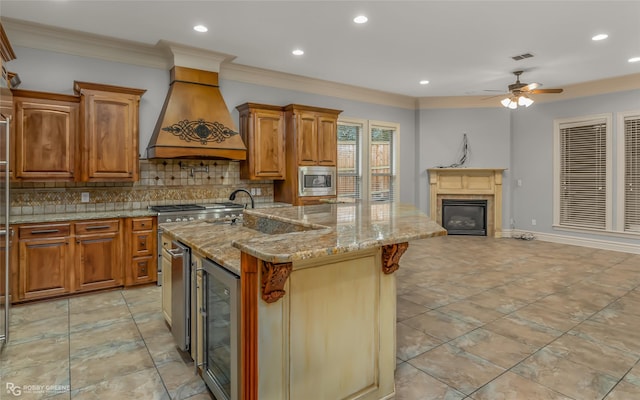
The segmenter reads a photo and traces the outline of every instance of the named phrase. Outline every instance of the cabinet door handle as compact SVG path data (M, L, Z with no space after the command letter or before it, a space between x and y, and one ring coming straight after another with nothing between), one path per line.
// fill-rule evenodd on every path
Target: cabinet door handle
M59 231L59 229L46 229L44 230L33 230L32 229L31 234L43 234L54 233L58 233Z
M111 227L108 225L99 225L97 226L90 226L86 227L86 230L96 230L107 229Z

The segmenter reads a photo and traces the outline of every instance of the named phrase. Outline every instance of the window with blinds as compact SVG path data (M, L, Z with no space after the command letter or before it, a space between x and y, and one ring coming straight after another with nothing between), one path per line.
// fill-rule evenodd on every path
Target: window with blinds
M567 227L585 228L603 230L607 230L610 226L610 196L611 178L609 134L609 120L606 118L584 121L560 123L556 132L558 138L557 149L559 153L558 178L558 203L559 225Z
M361 124L349 123L339 123L337 131L338 136L337 187L337 196L359 199L361 198L361 190L362 178L360 156L361 152L360 150L363 126Z
M624 163L625 167L624 178L624 230L630 232L636 232L640 233L640 116L632 116L624 119L624 155L625 159Z
M338 122L338 161L337 196L344 198L369 199L373 201L394 201L399 196L397 166L397 145L399 129L399 125L391 123L360 120L353 120L343 119Z
M370 133L370 169L371 173L370 184L371 190L370 199L374 201L393 201L396 197L396 189L394 150L394 136L395 130L391 128L376 127L372 127Z

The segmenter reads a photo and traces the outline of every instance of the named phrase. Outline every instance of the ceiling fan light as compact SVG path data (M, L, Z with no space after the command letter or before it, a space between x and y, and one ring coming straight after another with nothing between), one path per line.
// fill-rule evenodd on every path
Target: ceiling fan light
M530 105L534 103L535 102L531 99L525 96L520 96L518 99L518 105L521 106L529 107Z
M511 99L510 98L506 98L502 100L501 99L501 104L505 107L509 107L510 103L511 103Z
M518 106L517 102L513 101L512 100L508 106L509 109L516 109Z

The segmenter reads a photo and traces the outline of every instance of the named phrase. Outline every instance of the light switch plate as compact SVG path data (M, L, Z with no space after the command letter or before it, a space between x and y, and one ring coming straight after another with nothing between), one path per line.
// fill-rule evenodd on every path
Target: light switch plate
M82 203L86 203L90 201L90 196L89 192L82 192L81 195L81 201Z

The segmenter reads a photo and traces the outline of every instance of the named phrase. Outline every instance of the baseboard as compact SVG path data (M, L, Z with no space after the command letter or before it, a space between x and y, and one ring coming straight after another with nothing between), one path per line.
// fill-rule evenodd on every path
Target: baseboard
M635 254L640 254L640 246L633 244L615 242L606 240L569 236L539 232L525 231L515 229L513 230L503 230L502 237L518 237L524 234L532 234L535 240L585 247L630 253Z

